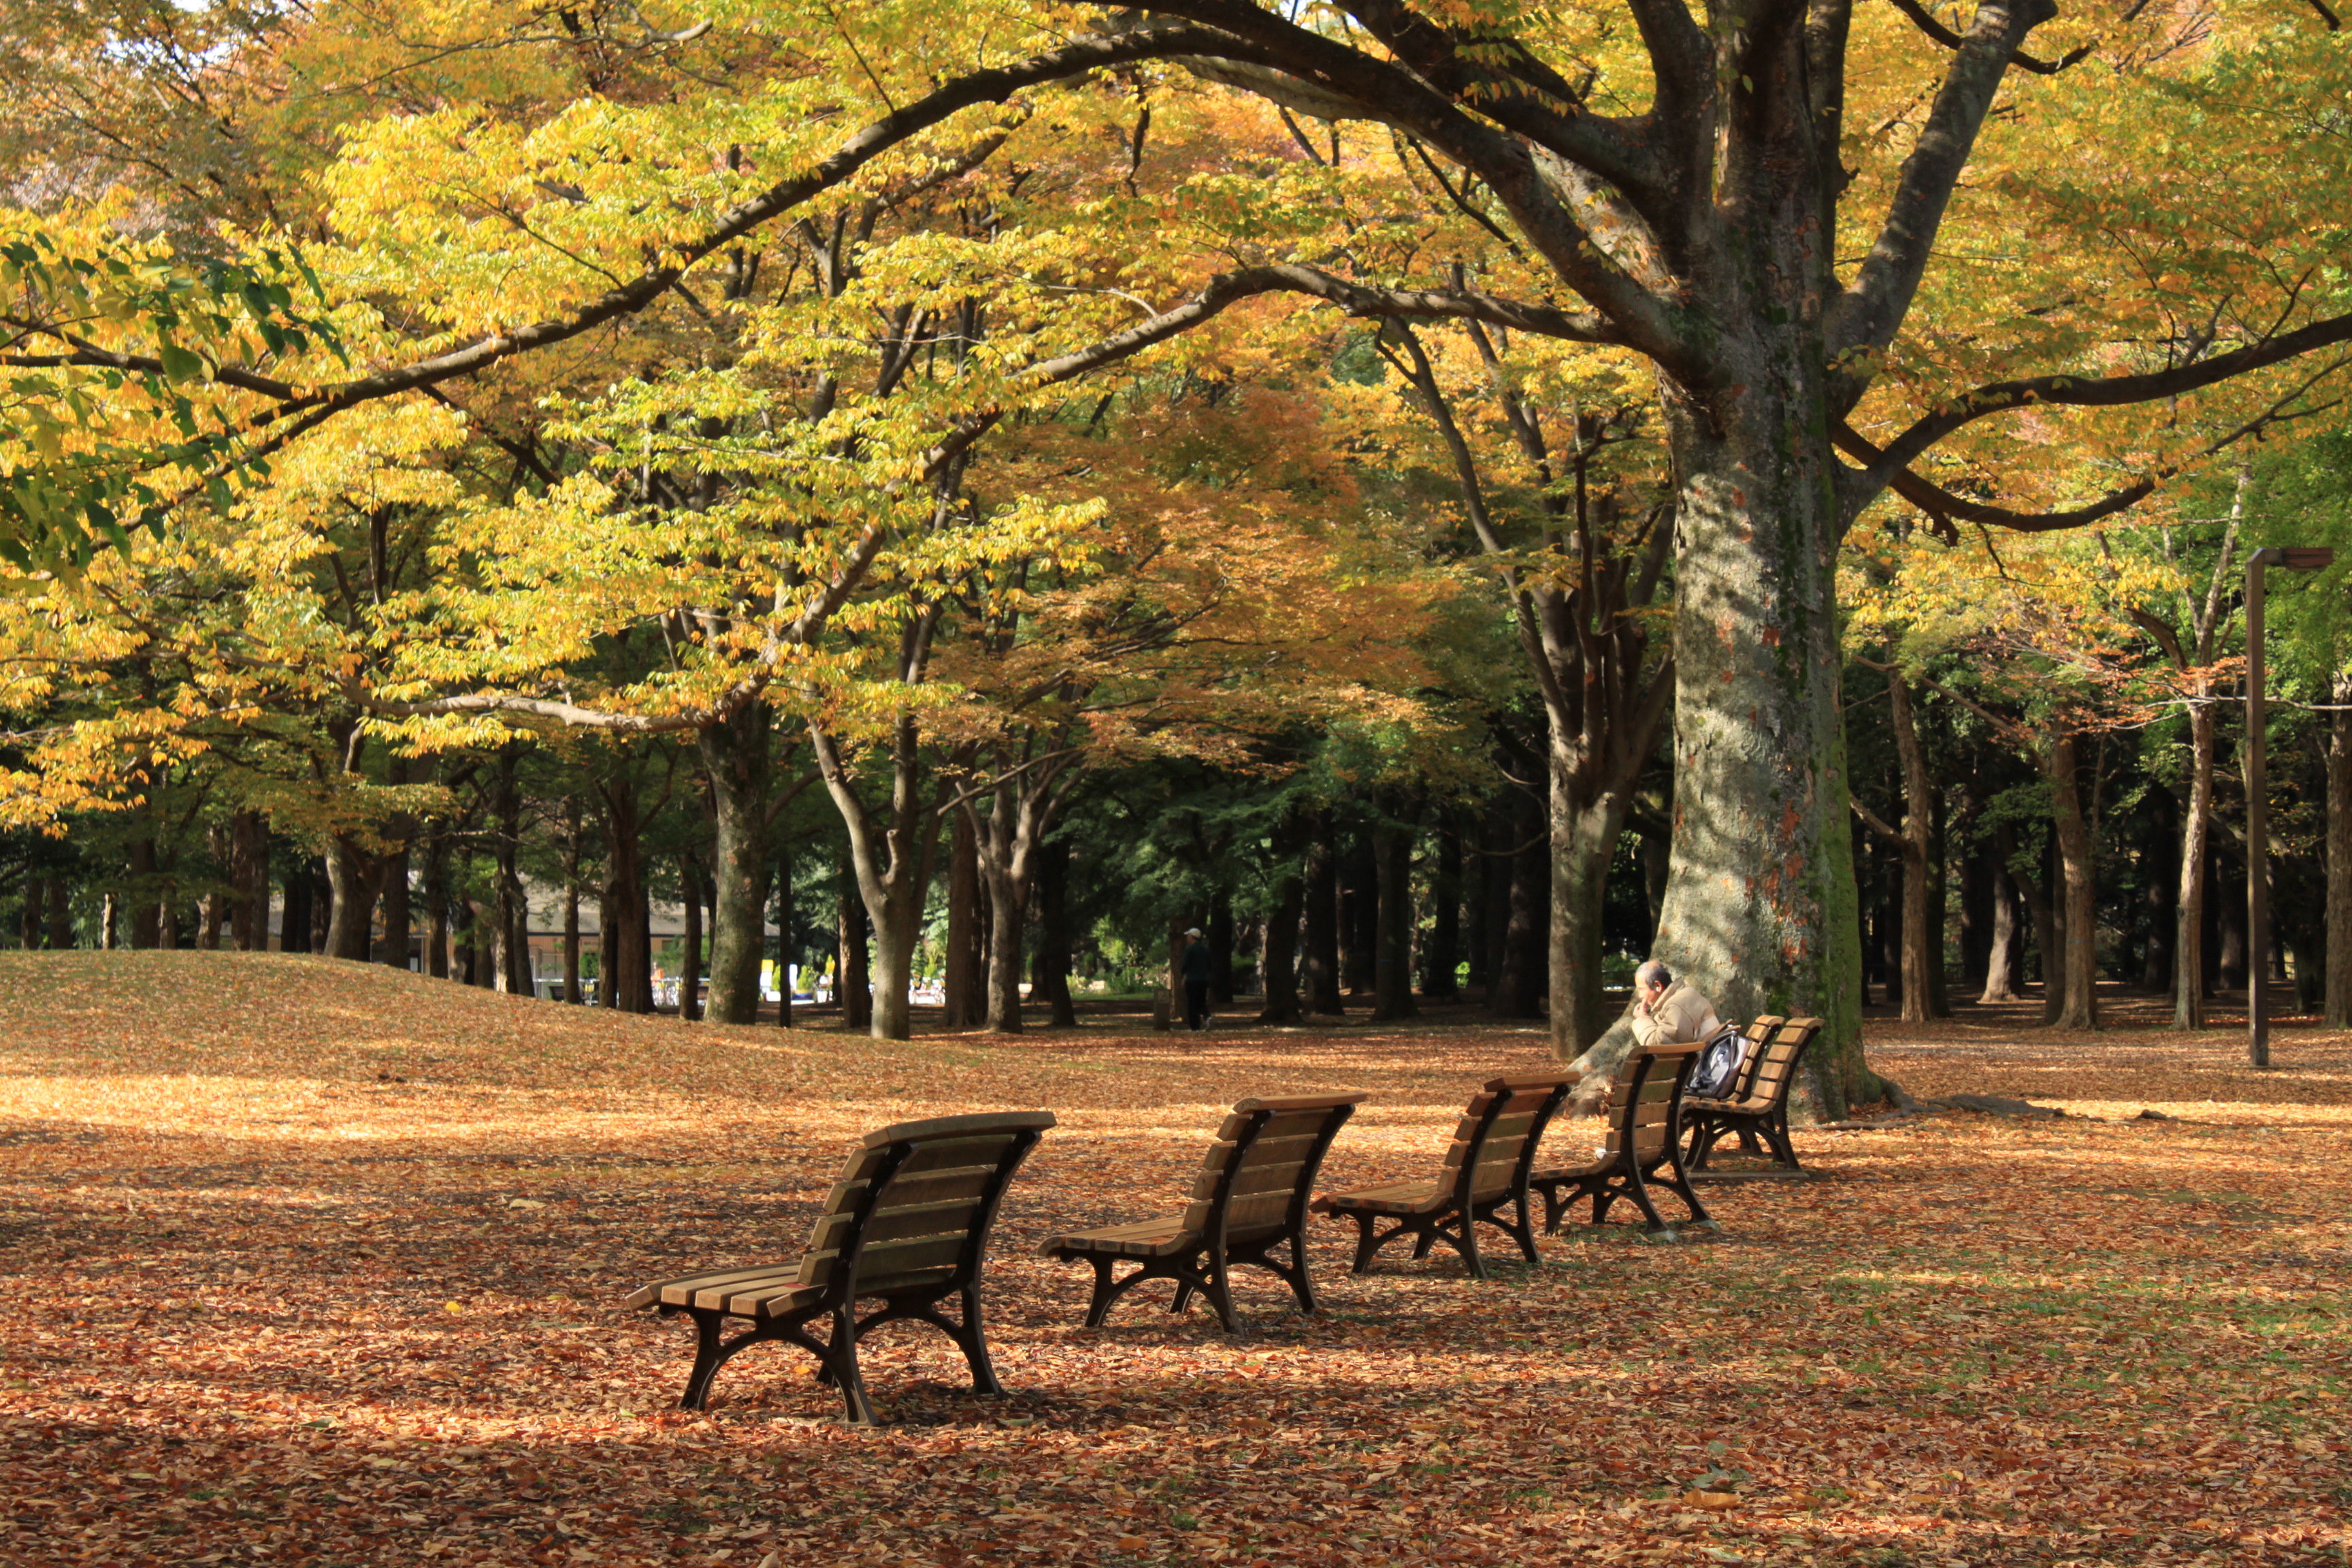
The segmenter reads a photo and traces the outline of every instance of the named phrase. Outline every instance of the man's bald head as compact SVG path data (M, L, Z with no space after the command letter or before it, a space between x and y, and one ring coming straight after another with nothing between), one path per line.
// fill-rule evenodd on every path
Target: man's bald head
M1659 961L1650 960L1643 963L1637 968L1634 977L1637 988L1664 988L1672 984L1672 976L1666 966Z

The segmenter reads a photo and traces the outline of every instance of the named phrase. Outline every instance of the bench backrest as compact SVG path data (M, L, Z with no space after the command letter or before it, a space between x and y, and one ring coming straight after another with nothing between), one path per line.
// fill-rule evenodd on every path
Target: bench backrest
M1578 1081L1573 1076L1552 1072L1497 1077L1488 1081L1470 1101L1457 1124L1444 1163L1448 1180L1455 1184L1457 1201L1488 1200L1523 1184L1546 1127Z
M1246 1099L1237 1103L1223 1122L1195 1181L1183 1218L1184 1229L1210 1235L1221 1222L1227 1240L1251 1240L1301 1226L1324 1155L1339 1130L1368 1094L1353 1093Z
M1624 1060L1612 1082L1604 1156L1615 1157L1630 1147L1638 1163L1645 1170L1664 1158L1676 1125L1684 1084L1704 1047L1698 1042L1638 1048Z
M1748 1046L1738 1073L1731 1086L1719 1093L1719 1099L1733 1100L1743 1098L1755 1081L1765 1058L1768 1043L1787 1020L1783 1016L1767 1015L1754 1019L1741 1031Z
M1045 1110L956 1116L887 1126L863 1137L833 1189L799 1266L798 1282L858 1292L961 1282L977 1274L998 1205L1015 1171L1055 1118Z
M1799 1062L1806 1047L1823 1026L1822 1020L1815 1017L1801 1017L1787 1020L1768 1046L1757 1053L1757 1066L1736 1099L1773 1106L1784 1101L1791 1089Z

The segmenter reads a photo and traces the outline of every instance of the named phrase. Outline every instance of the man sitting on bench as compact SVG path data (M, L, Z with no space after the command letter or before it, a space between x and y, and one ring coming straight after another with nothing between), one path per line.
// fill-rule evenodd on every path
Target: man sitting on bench
M1687 984L1675 980L1664 963L1653 958L1637 967L1634 978L1635 999L1630 1021L1637 1044L1645 1047L1707 1042L1723 1029L1711 1000Z

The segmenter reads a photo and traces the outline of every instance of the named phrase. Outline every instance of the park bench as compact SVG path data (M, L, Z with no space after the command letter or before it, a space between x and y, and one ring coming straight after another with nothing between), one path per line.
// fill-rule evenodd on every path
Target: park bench
M1546 1127L1578 1080L1575 1074L1556 1072L1494 1078L1472 1099L1457 1125L1439 1178L1321 1195L1312 1205L1315 1212L1353 1219L1359 1229L1352 1272L1361 1275L1386 1244L1408 1234L1414 1238L1413 1258L1423 1258L1441 1239L1461 1255L1474 1279L1486 1278L1475 1231L1478 1223L1492 1225L1512 1237L1530 1263L1538 1257L1528 1202L1528 1170Z
M1196 1178L1187 1207L1181 1214L1055 1237L1041 1248L1046 1258L1090 1262L1096 1274L1085 1325L1100 1327L1116 1299L1150 1279L1169 1279L1175 1284L1171 1311L1182 1312L1196 1294L1208 1300L1227 1333L1239 1329L1229 1285L1229 1269L1243 1263L1265 1268L1289 1284L1301 1312L1317 1310L1303 1247L1307 1199L1325 1154L1339 1129L1367 1095L1349 1093L1242 1100L1223 1121ZM1115 1278L1115 1267L1124 1261L1138 1265L1126 1278ZM1286 1263L1271 1255L1277 1247L1287 1247Z
M1544 1198L1547 1233L1557 1233L1568 1210L1583 1198L1592 1200L1592 1224L1603 1224L1610 1207L1620 1199L1631 1201L1648 1221L1652 1236L1673 1234L1651 1196L1653 1187L1664 1187L1679 1196L1696 1223L1715 1228L1685 1173L1675 1131L1684 1084L1704 1046L1692 1043L1637 1048L1615 1073L1603 1110L1607 1127L1603 1142L1584 1163L1544 1169L1528 1177L1528 1185Z
M1720 1100L1690 1100L1684 1104L1681 1122L1686 1142L1682 1163L1688 1172L1705 1171L1716 1143L1727 1134L1737 1136L1745 1153L1760 1155L1769 1152L1777 1170L1801 1172L1788 1130L1788 1101L1804 1050L1824 1026L1819 1017L1800 1017L1783 1022L1769 1041L1755 1049L1731 1095Z
M752 1344L778 1339L817 1357L820 1379L840 1390L854 1425L877 1423L857 1367L858 1339L886 1322L916 1319L941 1329L962 1349L978 1393L1002 1392L985 1349L980 1302L980 1277L990 1228L1008 1183L1055 1118L1050 1111L1026 1111L957 1116L887 1126L864 1136L833 1189L798 1262L702 1274L646 1286L627 1298L627 1306L690 1314L698 1329L696 1359L680 1404L698 1410L719 1365ZM938 1309L950 1296L960 1297L961 1323L949 1321ZM858 1301L878 1298L883 1305L861 1321L855 1316ZM726 1338L729 1319L746 1320L751 1326ZM821 1321L829 1326L822 1342L809 1331Z

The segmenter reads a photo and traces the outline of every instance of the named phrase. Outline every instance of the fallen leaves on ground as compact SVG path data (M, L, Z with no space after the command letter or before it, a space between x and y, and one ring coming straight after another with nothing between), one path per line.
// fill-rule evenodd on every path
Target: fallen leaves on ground
M1032 1256L1046 1232L1160 1214L1180 1201L1220 1110L1243 1095L1360 1087L1373 1097L1331 1152L1327 1188L1424 1175L1477 1080L1544 1062L1539 1034L1440 1017L1430 1027L1135 1036L1118 1023L1004 1041L935 1035L907 1043L600 1015L328 960L205 953L0 954L0 1559L27 1563L914 1564L1245 1563L2305 1563L2343 1562L2348 1540L2345 1200L2352 1189L2352 1041L2284 1027L2273 1074L2252 1074L2229 1032L2049 1037L1990 1009L1932 1026L1873 1023L1874 1059L1917 1095L1982 1091L2059 1105L2063 1121L1944 1113L1878 1130L1798 1134L1820 1181L1720 1183L1704 1191L1726 1235L1678 1247L1576 1227L1484 1284L1392 1250L1371 1277L1349 1278L1344 1226L1319 1223L1312 1263L1327 1312L1299 1318L1276 1282L1243 1277L1244 1335L1135 1295L1097 1332L1081 1329L1085 1270ZM1005 1397L974 1398L945 1338L900 1324L868 1342L868 1384L894 1426L850 1430L796 1352L760 1346L723 1370L708 1415L674 1409L688 1361L686 1327L617 1308L635 1284L709 1266L791 1258L853 1135L908 1116L1039 1105L1061 1117L1011 1193L989 1267L989 1327Z

